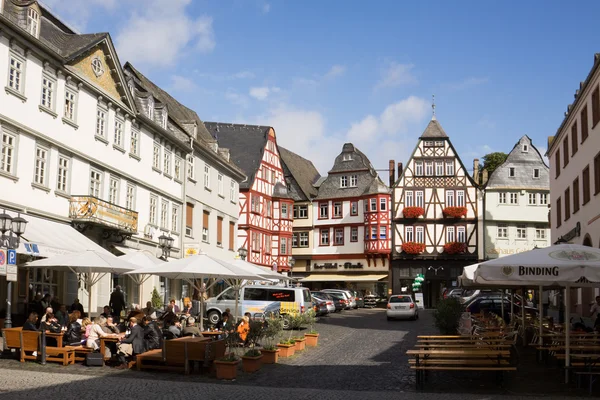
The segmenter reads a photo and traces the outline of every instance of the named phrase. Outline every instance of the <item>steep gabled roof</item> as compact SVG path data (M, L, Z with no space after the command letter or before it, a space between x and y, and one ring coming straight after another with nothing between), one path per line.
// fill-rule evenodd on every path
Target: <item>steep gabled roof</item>
M429 123L425 130L421 136L423 138L446 138L448 137L441 125L437 120L435 116L434 116Z
M319 173L312 162L285 148L279 146L280 155L286 177L291 177L298 186L301 192L294 196L294 186L292 183L292 197L297 201L302 201L309 200L317 196L318 192L314 185L320 177Z
M74 34L65 32L60 29L45 17L42 17L39 36L40 40L53 49L62 57L66 60L70 60L96 44L109 37L107 32L87 34Z
M240 184L240 189L249 189L253 183L261 162L266 144L267 144L269 131L271 127L265 126L247 125L213 122L205 122L204 124L208 131L221 147L229 149L230 153L231 159L246 175L248 179Z

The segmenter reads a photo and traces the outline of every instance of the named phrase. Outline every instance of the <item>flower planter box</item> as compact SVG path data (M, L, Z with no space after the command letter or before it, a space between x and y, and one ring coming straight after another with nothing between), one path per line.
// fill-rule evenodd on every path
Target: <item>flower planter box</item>
M467 215L467 208L465 207L447 207L443 209L443 213L445 217L450 218L459 218L463 217Z
M279 344L276 346L280 349L279 355L280 357L285 358L293 356L295 353L295 344Z
M305 350L306 345L305 340L305 338L301 338L303 339L295 339L295 351L301 351Z
M402 249L405 253L414 255L422 253L425 249L425 244L423 243L411 242L406 242L402 244Z
M461 242L449 242L444 245L444 252L447 254L451 255L464 253L466 250L466 244Z
M318 343L318 339L319 335L318 333L313 334L307 333L309 334L305 334L306 344L307 347L316 347Z
M414 219L424 215L424 209L421 207L405 207L403 210L403 216L406 218Z
M263 356L262 354L254 357L250 356L242 356L242 368L244 372L249 373L253 373L259 370L260 370L262 363Z
M217 379L228 380L232 380L236 379L237 375L237 367L239 363L239 360L233 361L227 361L215 360L214 363L216 371L216 375Z
M263 355L262 363L265 364L276 364L278 361L279 349L271 350L262 349L261 352Z

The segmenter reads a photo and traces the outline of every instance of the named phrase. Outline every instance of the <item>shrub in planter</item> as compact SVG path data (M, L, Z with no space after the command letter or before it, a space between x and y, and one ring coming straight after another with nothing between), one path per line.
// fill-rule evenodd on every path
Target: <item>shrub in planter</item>
M262 349L263 357L262 364L272 364L277 363L280 349L277 346L277 338L283 330L283 321L278 317L273 316L265 320L265 326L263 329L263 335L265 344Z
M296 336L295 338L294 336L295 346L295 351L301 351L305 350L305 340L304 336Z
M420 216L424 215L424 209L421 207L405 207L403 210L403 216L406 218L417 218Z
M293 356L295 352L295 341L281 341L277 346L279 349L279 356L284 358Z
M454 254L460 254L465 252L466 250L466 244L462 242L449 242L444 245L444 252L451 255Z
M402 251L408 254L418 254L422 253L425 249L425 244L423 243L411 242L406 242L402 244Z
M255 372L259 370L262 364L263 354L257 349L251 349L246 352L242 357L242 368L244 372L251 373Z
M304 335L306 340L305 345L309 347L316 347L318 343L318 339L319 335L317 331L313 328L316 322L316 313L312 310L305 313L305 319L307 324L309 328L309 332Z
M467 208L465 207L447 207L443 209L443 213L445 217L452 218L460 218L467 215Z
M449 298L445 299L440 299L437 304L437 306L433 313L435 325L439 330L442 335L456 335L458 331L459 323L461 317L464 310L458 298Z
M235 353L229 353L225 355L225 356L214 361L216 371L216 375L217 379L234 380L237 376L237 367L240 361Z

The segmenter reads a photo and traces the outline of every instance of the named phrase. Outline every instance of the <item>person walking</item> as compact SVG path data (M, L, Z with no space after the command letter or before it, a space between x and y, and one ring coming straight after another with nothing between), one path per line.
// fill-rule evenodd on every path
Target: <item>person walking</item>
M121 286L117 285L112 293L111 293L109 305L112 310L112 314L116 321L120 321L121 312L126 306L124 294L121 290Z

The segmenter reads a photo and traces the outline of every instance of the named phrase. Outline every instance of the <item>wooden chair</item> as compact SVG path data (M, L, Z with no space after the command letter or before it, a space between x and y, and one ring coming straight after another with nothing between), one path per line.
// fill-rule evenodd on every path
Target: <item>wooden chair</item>
M74 354L74 360L77 362L85 362L87 353L93 353L94 349L86 347L86 346L81 345L79 346L65 346L65 348L68 348L73 350Z
M21 349L21 344L20 333L23 327L18 327L16 328L6 328L3 330L4 336L4 347L8 349Z

